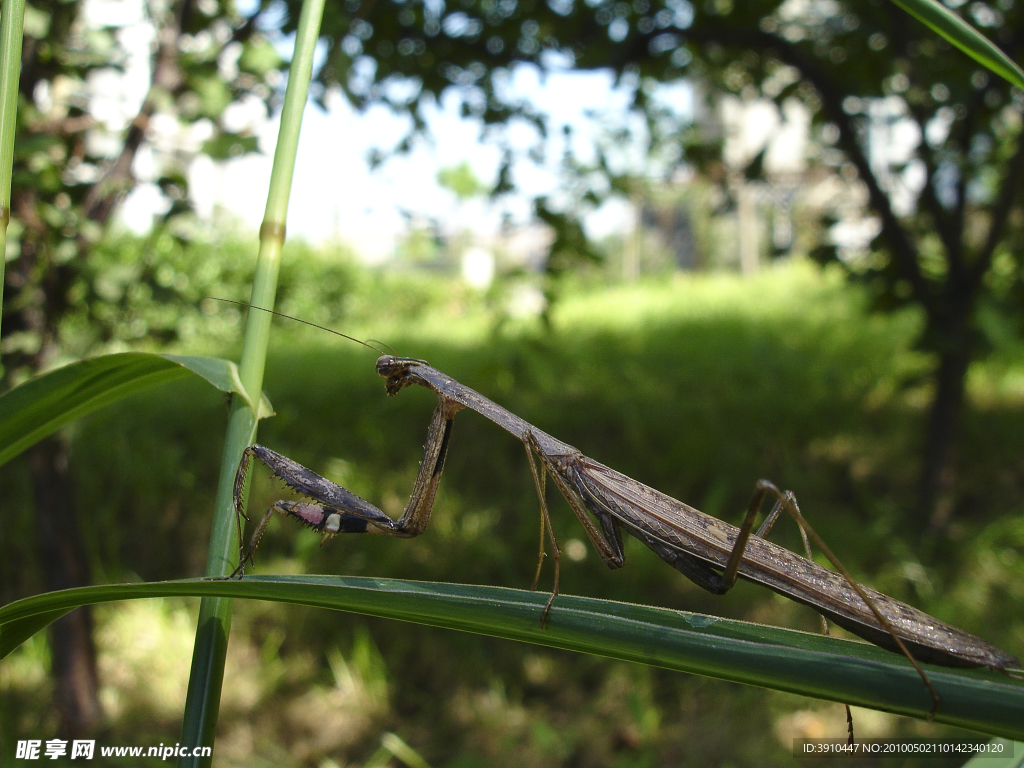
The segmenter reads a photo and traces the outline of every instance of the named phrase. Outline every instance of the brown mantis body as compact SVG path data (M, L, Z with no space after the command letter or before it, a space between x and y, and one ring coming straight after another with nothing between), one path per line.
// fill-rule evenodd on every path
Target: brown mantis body
M938 705L938 696L915 659L950 666L1005 670L1019 668L1019 660L985 641L854 581L803 518L791 493L783 493L768 481L760 481L740 529L703 513L581 454L577 449L545 433L490 400L420 360L383 355L375 364L390 396L413 383L428 388L440 397L430 423L424 455L409 503L396 521L368 502L272 450L255 444L246 450L238 470L233 496L241 524L244 484L252 456L257 456L291 487L314 502L279 501L266 512L245 551L239 526L240 562L235 574L240 574L275 511L292 516L325 535L341 533L380 533L403 538L420 535L427 525L444 465L454 415L465 407L476 411L524 442L541 502L543 527L554 541L543 493L544 473L550 474L608 567L622 567L624 559L621 531L625 530L698 585L716 594L723 594L741 577L763 585L808 606L853 633L884 648L904 653L918 670ZM840 571L829 570L763 538L781 510L786 509ZM755 535L753 523L766 496L776 499L775 509ZM555 546L555 587L544 613L545 619L558 588L558 550ZM542 469L539 475L532 455L540 458Z

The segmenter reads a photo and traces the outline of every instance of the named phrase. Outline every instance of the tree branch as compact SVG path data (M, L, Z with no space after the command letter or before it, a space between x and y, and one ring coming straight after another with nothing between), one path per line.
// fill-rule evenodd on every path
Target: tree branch
M1019 132L1016 139L1017 148L1003 178L995 205L991 208L991 216L989 230L985 241L972 264L967 276L973 285L979 283L989 267L996 248L1003 238L1010 212L1018 192L1021 174L1024 173L1024 132Z
M962 275L965 264L964 256L962 208L958 203L952 212L940 203L935 187L935 176L938 169L938 162L932 149L925 137L926 123L925 115L915 110L911 112L922 136L917 151L926 168L926 179L919 199L931 217L933 226L942 242L950 275L957 281Z
M178 62L178 40L180 33L182 16L189 3L185 0L178 8L168 11L174 18L160 27L157 49L154 54L150 88L136 116L128 127L123 147L117 158L108 166L103 178L93 185L83 203L83 213L88 220L105 223L119 200L133 184L132 163L144 139L149 123L156 110L156 91L172 93L180 87L182 78Z
M920 270L917 247L893 210L889 197L881 187L857 139L855 125L842 106L843 92L837 82L815 61L789 42L762 30L741 29L705 25L687 31L687 37L702 44L713 42L771 52L781 61L794 67L815 87L828 118L838 126L840 133L839 146L854 165L867 189L871 208L879 215L882 225L882 234L900 276L909 283L914 297L930 314L936 310L937 299Z

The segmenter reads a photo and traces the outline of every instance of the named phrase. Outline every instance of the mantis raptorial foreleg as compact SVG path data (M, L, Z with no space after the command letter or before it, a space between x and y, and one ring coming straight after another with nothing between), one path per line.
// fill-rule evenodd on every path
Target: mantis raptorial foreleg
M342 533L373 533L405 538L419 536L427 526L444 466L454 414L465 407L454 401L442 399L435 410L429 426L423 457L411 497L399 519L395 521L378 508L342 487L284 456L263 446L253 445L246 449L237 471L234 487L234 506L238 517L240 561L232 577L242 575L246 561L252 562L256 547L270 519L276 512L293 517L327 537ZM279 500L267 510L257 527L247 550L243 549L242 520L249 520L244 511L244 488L252 456L261 460L292 489L312 499L315 504Z

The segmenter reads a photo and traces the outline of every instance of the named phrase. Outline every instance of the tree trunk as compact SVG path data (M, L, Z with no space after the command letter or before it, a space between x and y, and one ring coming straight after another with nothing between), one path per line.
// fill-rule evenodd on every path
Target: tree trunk
M952 490L955 478L955 453L954 449L965 399L966 376L971 359L971 348L968 342L960 341L941 353L935 375L936 389L934 398L929 409L918 494L918 509L921 520L928 520L929 535L936 535L943 529L953 510Z
M62 437L54 435L39 442L28 451L28 460L35 496L38 543L47 589L52 590L88 585L90 581L88 565L83 551L75 509L73 489L68 463L68 446ZM91 734L102 718L95 648L92 637L93 624L90 606L84 606L69 613L50 626L50 643L55 694L54 698L60 721L59 736L69 740Z

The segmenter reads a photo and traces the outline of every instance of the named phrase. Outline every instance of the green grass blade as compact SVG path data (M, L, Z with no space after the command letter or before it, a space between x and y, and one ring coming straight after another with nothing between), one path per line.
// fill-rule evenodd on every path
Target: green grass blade
M12 175L13 171L13 147L15 139L23 40L23 27L25 0L6 0L0 9L0 306L3 294L7 232L10 215Z
M983 35L937 0L893 0L893 2L984 66L1024 91L1024 70Z
M334 576L267 576L233 580L195 580L89 587L40 595L0 607L0 653L6 654L48 621L80 604L144 597L193 596L259 599L346 611L493 636L626 660L927 719L933 700L910 664L898 655L867 644L778 628L652 607L564 595L558 597L547 629L540 629L539 618L548 595L505 588ZM1007 738L1024 739L1024 682L984 670L959 670L923 664L943 703L935 721Z
M61 427L95 410L153 386L194 374L201 377L222 391L235 393L247 399L240 382L237 368L233 362L216 358L190 357L132 352L104 356L76 362L35 377L0 396L0 465ZM261 401L261 415L267 415L271 412L269 402L264 397Z

